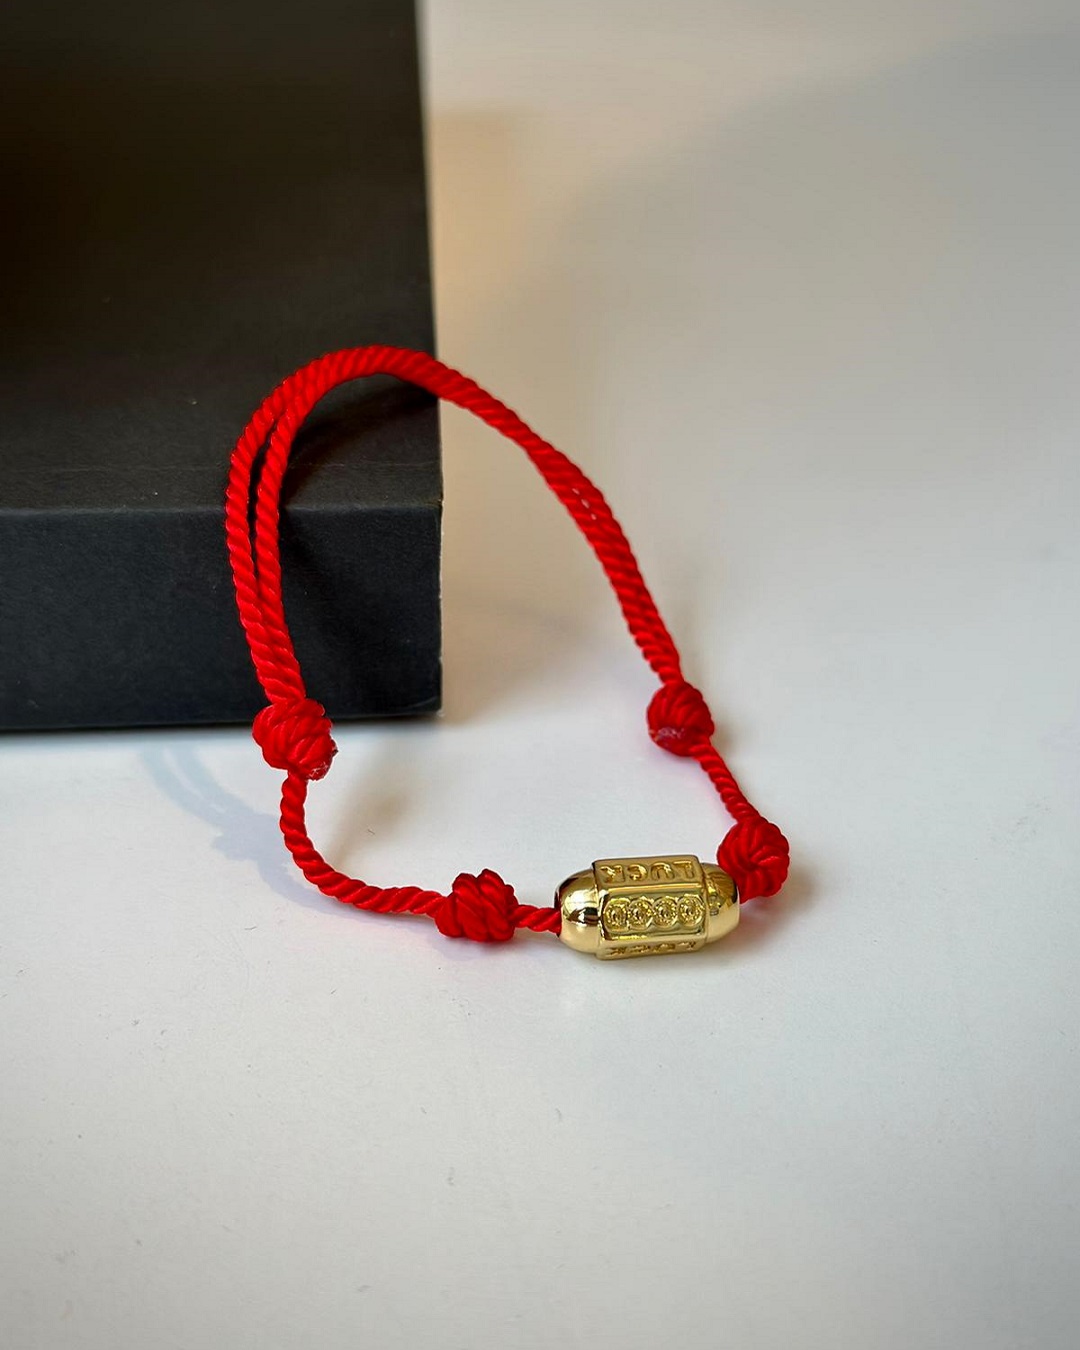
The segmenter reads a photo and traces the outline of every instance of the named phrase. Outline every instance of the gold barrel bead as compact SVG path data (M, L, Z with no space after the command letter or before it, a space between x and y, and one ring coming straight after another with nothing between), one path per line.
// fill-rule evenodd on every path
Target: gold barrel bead
M561 939L571 947L604 960L693 951L728 934L739 922L739 902L734 880L718 866L704 865L692 854L603 859L572 875L559 887L555 898L561 914Z

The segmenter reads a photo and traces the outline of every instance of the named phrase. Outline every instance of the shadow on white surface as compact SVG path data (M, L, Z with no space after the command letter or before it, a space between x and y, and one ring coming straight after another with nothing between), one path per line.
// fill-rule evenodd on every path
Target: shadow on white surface
M806 866L796 865L792 870L781 892L775 897L750 901L742 906L738 926L732 933L706 950L717 954L722 960L740 959L748 952L764 943L775 940L782 931L803 921L819 900L819 888L816 879Z
M327 914L346 916L365 925L382 923L410 928L412 941L427 941L439 947L441 957L450 962L473 961L493 947L466 941L447 941L427 920L409 915L385 915L342 904L305 881L285 847L276 816L250 808L239 796L223 787L203 761L194 744L186 744L176 733L138 752L141 765L160 794L192 816L213 826L217 832L212 845L229 863L253 864L263 885L284 900ZM393 747L387 746L353 783L341 823L325 853L332 862L357 853L364 841L393 831L409 814L408 784L411 780L410 761L397 741ZM531 940L532 934L518 934L522 940Z
M139 755L143 768L159 792L189 814L212 825L218 831L212 845L227 861L254 863L265 886L284 898L311 908L325 907L327 899L305 883L284 847L276 818L256 810L221 785L206 767L193 745L185 744L176 734L147 746Z

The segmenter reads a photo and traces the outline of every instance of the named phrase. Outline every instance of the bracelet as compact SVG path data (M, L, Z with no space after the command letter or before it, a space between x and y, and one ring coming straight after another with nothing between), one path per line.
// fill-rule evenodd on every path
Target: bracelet
M279 824L288 850L307 880L328 896L366 911L427 915L445 936L484 942L507 941L520 929L557 935L571 947L607 959L695 950L731 931L738 922L740 902L777 893L789 872L789 848L782 832L750 804L711 741L715 725L703 695L683 677L678 651L643 580L628 541L599 490L564 454L538 436L513 412L471 380L425 353L384 346L367 346L330 353L301 368L270 393L246 426L232 455L225 505L226 538L239 615L267 704L254 719L253 735L268 764L285 773ZM308 783L325 776L337 751L324 707L307 694L283 609L279 522L282 482L298 429L321 397L343 382L380 374L395 376L473 413L522 448L575 521L608 577L630 632L661 683L646 711L652 741L671 754L697 760L734 822L718 848L715 867L688 855L600 859L559 886L553 906L521 905L512 887L491 869L458 875L448 894L407 886L380 888L335 871L313 846L304 820Z

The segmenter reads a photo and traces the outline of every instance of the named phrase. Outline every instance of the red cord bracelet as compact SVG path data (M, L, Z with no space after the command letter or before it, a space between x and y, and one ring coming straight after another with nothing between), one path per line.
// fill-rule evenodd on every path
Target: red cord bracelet
M711 741L714 723L702 693L683 678L678 651L645 584L627 540L598 488L562 453L542 439L514 413L471 380L423 352L369 345L330 353L299 369L271 393L247 424L233 452L226 497L226 536L240 618L268 705L256 717L252 732L269 765L284 772L280 824L287 848L305 877L327 895L366 911L427 915L444 935L484 942L508 941L518 928L559 935L571 946L605 958L693 950L729 931L737 923L740 902L777 893L789 872L789 849L784 835L749 803ZM330 721L322 705L307 695L283 609L279 525L282 482L298 429L322 396L343 382L379 374L395 375L469 411L521 446L577 524L608 576L631 634L661 683L646 712L649 733L656 744L675 755L697 760L735 821L718 848L715 868L687 855L601 860L562 883L552 907L520 904L511 886L491 870L457 876L448 895L411 886L381 888L350 878L329 865L310 840L304 819L308 782L324 777L336 752Z

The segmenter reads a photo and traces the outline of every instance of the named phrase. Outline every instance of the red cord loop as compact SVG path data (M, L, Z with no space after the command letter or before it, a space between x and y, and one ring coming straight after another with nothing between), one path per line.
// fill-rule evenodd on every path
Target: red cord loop
M491 869L485 869L478 875L462 873L455 879L451 892L435 910L433 916L437 927L444 936L455 938L463 937L480 942L502 942L512 939L516 928L515 919L518 902L512 887Z
M647 711L649 734L655 743L672 754L683 757L691 757L701 745L709 741L715 730L714 721L702 693L687 681L680 679L665 682L652 698Z
M253 724L252 734L269 766L309 780L319 780L326 775L337 749L331 735L332 725L322 705L312 698L271 703L260 711Z
M701 692L683 679L679 654L641 574L629 543L601 492L565 455L538 435L512 411L471 380L425 353L381 345L330 352L292 374L266 398L245 428L232 454L224 523L238 609L258 679L270 703L256 717L252 732L268 764L287 773L281 800L281 829L288 849L304 875L327 895L369 911L430 915L445 935L487 942L507 941L517 928L556 933L561 925L559 908L519 905L511 887L492 871L459 875L449 896L411 886L382 888L350 878L331 867L310 841L305 816L307 781L324 777L336 752L329 720L322 705L308 698L284 613L279 536L280 498L297 431L319 400L346 381L382 374L405 380L476 415L523 450L584 535L609 580L630 633L661 684L647 711L652 740L672 754L695 758L736 823L717 852L720 865L734 877L742 899L775 894L788 873L788 845L780 831L757 814L711 741L715 725Z
M789 842L776 825L756 813L735 824L726 835L717 852L718 865L735 880L741 901L772 896L780 890L788 875L790 860Z

